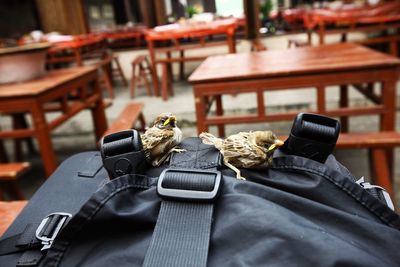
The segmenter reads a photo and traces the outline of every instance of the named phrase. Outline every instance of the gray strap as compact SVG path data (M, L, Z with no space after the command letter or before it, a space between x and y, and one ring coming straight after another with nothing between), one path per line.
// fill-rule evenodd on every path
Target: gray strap
M143 267L174 266L205 267L207 263L208 252L211 232L213 209L213 204L217 197L220 186L221 178L220 171L210 170L182 169L165 169L158 179L157 192L162 198L161 205L157 221L151 242L145 258Z
M169 201L162 201L160 210L150 247L147 252L143 266L147 267L172 266L205 267L207 262L213 208L213 204L207 203L193 203Z

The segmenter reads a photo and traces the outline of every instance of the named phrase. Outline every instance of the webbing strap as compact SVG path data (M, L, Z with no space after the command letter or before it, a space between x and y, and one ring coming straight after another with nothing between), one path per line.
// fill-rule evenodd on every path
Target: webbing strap
M36 230L38 225L36 224L28 224L23 232L20 233L1 240L0 243L0 256L25 250L39 247L41 245L40 241L36 238L35 233Z
M213 208L213 202L216 198L220 187L221 175L218 171L204 170L178 169L165 169L158 179L157 192L162 198L159 214L150 246L147 252L143 266L147 267L166 266L178 266L205 267L207 263L208 250L211 231Z
M192 203L163 200L161 204L159 215L150 246L147 252L143 266L147 267L172 266L205 267L207 262L213 208L213 204L209 203Z

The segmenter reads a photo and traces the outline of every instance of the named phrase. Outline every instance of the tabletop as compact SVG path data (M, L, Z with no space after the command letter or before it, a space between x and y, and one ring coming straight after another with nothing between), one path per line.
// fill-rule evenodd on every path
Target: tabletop
M238 22L237 19L232 18L230 19L226 19L216 20L211 22L205 23L199 23L182 25L177 23L159 26L145 31L146 39L149 40L167 40L179 38L194 37L198 35L207 35L230 31L236 27Z
M219 55L207 58L194 72L189 78L189 82L195 83L230 80L241 80L261 78L290 76L296 74L313 74L360 69L367 69L379 67L400 66L400 60L389 55L352 43L337 44L284 50L274 50L251 53Z
M96 67L92 66L84 66L80 67L70 68L48 71L46 75L40 78L20 83L4 84L0 85L0 98L17 97L36 96L60 85L82 76L93 71L96 71Z

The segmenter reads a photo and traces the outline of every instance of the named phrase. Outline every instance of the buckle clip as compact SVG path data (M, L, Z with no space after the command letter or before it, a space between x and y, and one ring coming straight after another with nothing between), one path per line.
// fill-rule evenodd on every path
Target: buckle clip
M109 175L110 179L112 179L123 175L140 173L144 170L145 162L145 156L140 135L136 130L128 130L124 131L118 132L105 136L100 143L101 153L103 164Z
M36 238L41 241L41 242L43 246L41 250L42 251L46 250L50 248L54 240L62 228L66 223L68 219L72 217L72 214L68 213L56 212L48 215L44 218L38 227L35 233ZM58 220L54 223L53 221L54 219Z
M300 113L294 120L290 135L288 139L285 143L285 147L289 150L291 154L308 158L319 162L324 163L329 155L333 152L340 132L340 124L337 120L324 116L306 113Z
M213 201L218 195L221 183L221 173L218 171L191 169L165 169L159 177L157 187L157 193L162 197L178 200L189 201ZM199 177L186 177L195 175ZM176 176L172 174L176 172ZM200 178L202 182L199 182Z

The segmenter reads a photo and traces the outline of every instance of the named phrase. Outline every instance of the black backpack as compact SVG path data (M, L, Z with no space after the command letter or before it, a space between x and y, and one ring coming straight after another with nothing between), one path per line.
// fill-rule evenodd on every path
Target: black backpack
M330 154L337 139L339 129L337 121L316 115L302 114L295 121L291 134L284 147L274 152L273 167L256 169L241 169L247 181L237 180L233 172L223 166L219 152L214 148L204 144L197 138L186 138L180 145L186 152L173 154L168 167L146 168L139 135L135 130L121 132L104 138L101 152L81 153L66 160L35 194L21 213L0 240L0 266L209 266L400 266L400 218L390 207L386 191L356 178Z

